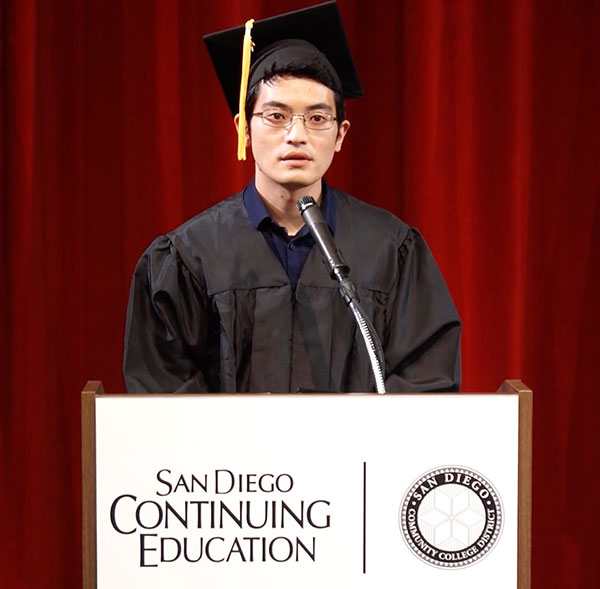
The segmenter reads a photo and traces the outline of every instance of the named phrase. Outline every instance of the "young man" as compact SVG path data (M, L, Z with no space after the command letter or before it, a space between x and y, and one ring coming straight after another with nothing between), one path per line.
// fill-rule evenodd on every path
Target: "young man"
M251 148L255 164L255 177L243 191L197 216L169 234L157 239L141 257L134 275L128 313L124 368L127 390L152 392L249 391L374 391L374 379L366 350L354 320L326 269L297 208L299 197L312 196L319 205L339 249L343 252L363 307L380 336L384 353L387 391L458 390L460 379L460 320L436 263L420 234L387 212L371 206L328 186L323 178L336 152L340 151L351 123L345 119L343 97L361 95L334 2L256 23L255 40L266 39L250 70L244 117L234 116L244 146ZM221 35L232 37L240 46L242 31L233 29L206 40L233 112L236 108L227 75L221 75ZM291 40L299 29L304 39ZM333 22L333 31L324 29Z

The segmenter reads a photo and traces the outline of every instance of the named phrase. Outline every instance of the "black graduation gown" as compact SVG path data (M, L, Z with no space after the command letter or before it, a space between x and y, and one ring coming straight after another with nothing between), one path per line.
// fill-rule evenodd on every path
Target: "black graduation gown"
M238 391L283 392L301 389L324 391L374 391L375 383L360 331L323 264L317 246L312 248L293 293L286 272L260 232L251 225L240 192L155 240L139 260L132 281L125 340L124 373L128 392L233 392ZM388 212L362 202L334 188L330 193L336 200L336 242L351 270L350 276L358 290L362 306L380 335L385 355L386 387L388 391L458 390L460 382L460 319L434 258L421 235Z

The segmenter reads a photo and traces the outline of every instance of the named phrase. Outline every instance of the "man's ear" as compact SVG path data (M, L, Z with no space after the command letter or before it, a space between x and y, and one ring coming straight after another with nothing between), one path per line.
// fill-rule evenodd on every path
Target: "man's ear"
M247 148L250 144L250 136L248 122L246 122L245 129L245 138L246 146ZM239 113L237 114L236 114L234 118L234 122L236 129L237 132L239 132L240 117Z
M339 152L341 150L344 139L350 127L350 121L345 120L338 126L338 130L336 138L335 147L335 152Z

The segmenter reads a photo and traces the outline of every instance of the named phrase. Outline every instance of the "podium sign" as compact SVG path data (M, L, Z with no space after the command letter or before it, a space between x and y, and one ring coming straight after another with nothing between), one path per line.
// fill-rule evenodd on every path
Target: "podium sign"
M96 576L98 588L132 587L293 588L342 586L346 588L402 588L442 586L448 588L517 588L519 465L519 396L514 394L459 395L435 394L406 395L342 394L307 395L241 394L233 395L95 395L96 504Z

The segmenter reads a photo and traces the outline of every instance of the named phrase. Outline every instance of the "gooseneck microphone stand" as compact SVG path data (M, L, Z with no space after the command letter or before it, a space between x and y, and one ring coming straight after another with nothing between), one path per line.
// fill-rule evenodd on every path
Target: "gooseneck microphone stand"
M383 374L384 358L382 347L378 336L373 326L362 309L356 289L349 277L350 269L344 261L340 252L335 246L332 236L320 210L311 196L300 197L298 204L298 208L303 219L321 252L322 258L333 280L337 281L340 293L346 304L353 313L363 337L376 383L376 389L379 394L386 393Z

